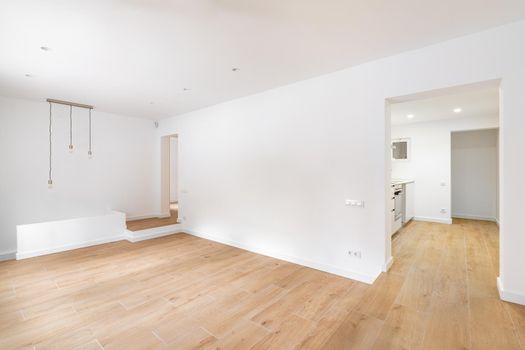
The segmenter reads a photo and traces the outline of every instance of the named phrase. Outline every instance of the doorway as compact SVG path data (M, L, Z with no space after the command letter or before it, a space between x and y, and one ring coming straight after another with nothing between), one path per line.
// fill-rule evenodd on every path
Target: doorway
M179 193L178 158L178 135L174 134L161 137L161 217L169 218L173 221L177 223L179 222Z
M127 221L127 228L131 231L138 231L147 230L174 225L180 223L179 207L178 184L179 180L178 173L178 135L168 135L161 138L160 148L161 152L160 167L160 212L156 215L134 220Z
M438 240L452 230L448 225L459 224L481 227L486 224L464 220L481 220L498 222L499 185L498 144L500 80L495 80L464 86L454 87L388 99L386 103L387 135L388 144L386 157L387 165L386 184L387 233L387 257L391 253L395 261L400 242L393 242L407 230L426 230L445 233L435 236ZM498 228L493 222L494 228L487 226L495 232L493 241L499 242ZM417 244L409 238L403 244ZM417 240L421 238L416 235L408 236ZM498 251L496 243L494 251Z
M487 129L452 132L451 139L451 176L452 204L451 209L453 218L479 220L499 222L499 194L498 177L499 129Z
M178 222L178 209L179 205L178 186L178 135L174 135L170 137L170 216L176 218L174 220Z

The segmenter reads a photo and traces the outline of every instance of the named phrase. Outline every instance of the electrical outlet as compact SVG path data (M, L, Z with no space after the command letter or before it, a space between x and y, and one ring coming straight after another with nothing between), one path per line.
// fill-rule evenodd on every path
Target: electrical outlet
M448 213L447 212L446 208L441 208L440 213L444 214Z
M356 258L361 259L361 251L355 251L349 250L348 253L349 256Z
M364 208L364 201L360 200L352 200L349 199L345 200L345 206L357 207Z

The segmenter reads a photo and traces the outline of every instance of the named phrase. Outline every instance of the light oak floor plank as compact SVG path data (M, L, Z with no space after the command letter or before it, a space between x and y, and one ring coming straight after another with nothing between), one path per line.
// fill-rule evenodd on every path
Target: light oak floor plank
M163 218L151 218L127 221L127 229L131 231L136 231L165 226L177 224L178 214L178 209L170 209L170 216Z
M525 349L525 307L500 301L496 288L499 242L498 228L494 223L468 220L455 220L452 225L412 221L393 237L394 264L389 272L381 274L373 286L184 234L180 234L132 244L124 241L19 261L0 262L0 349L9 349L273 349Z

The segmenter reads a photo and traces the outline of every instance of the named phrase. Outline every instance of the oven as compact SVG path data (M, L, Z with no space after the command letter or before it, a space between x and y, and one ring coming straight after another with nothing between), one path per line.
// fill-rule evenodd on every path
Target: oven
M399 184L394 186L394 220L396 221L403 218L404 209L403 211L404 204L404 194L403 185Z

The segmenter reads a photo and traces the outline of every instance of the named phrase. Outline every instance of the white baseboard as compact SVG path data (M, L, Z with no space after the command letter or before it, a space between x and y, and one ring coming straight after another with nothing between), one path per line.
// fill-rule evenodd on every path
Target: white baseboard
M89 241L87 241L55 247L47 249L37 250L20 253L16 252L16 259L19 260L39 256L57 253L66 251L98 245L118 241L123 239L123 235L117 235L110 237Z
M179 224L170 225L148 229L138 231L134 231L126 230L125 237L128 241L133 242L131 243L155 238L165 236L182 232L181 225Z
M481 216L466 214L452 214L452 217L455 218L463 219L478 220L485 221L498 222L498 220L494 217L489 217Z
M88 247L108 243L124 240L127 240L132 243L183 232L180 224L175 224L156 228L138 231L132 231L126 230L125 234L101 239L88 241L56 247L50 249L46 249L20 253L12 253L0 254L0 260L10 260L14 259L18 260L56 253Z
M525 295L506 290L505 290L501 280L500 277L497 277L497 286L499 294L501 299L505 301L518 304L525 305Z
M452 219L450 218L441 218L429 217L415 216L414 219L416 221L422 221L439 223L446 224L452 224Z
M251 246L247 244L231 240L197 232L185 229L184 232L192 235L231 246L235 247L255 253L297 264L325 272L331 273L337 275L362 282L369 284L374 282L381 272L380 270L374 275L367 275L353 271L341 269L327 264L310 261L301 258L280 253L277 253Z
M52 248L20 253L14 253L0 254L0 260L10 260L14 259L18 260L56 253L88 247L108 243L124 240L127 240L132 243L160 237L182 232L180 223L179 224L171 225L144 230L138 231L131 231L127 230L123 235L119 235L102 239L81 242Z
M393 256L390 256L390 257L384 265L383 263L382 271L384 272L388 272L388 271L392 265L394 261L394 260Z
M11 260L16 259L16 251L6 251L8 252L4 252L0 253L0 261Z

